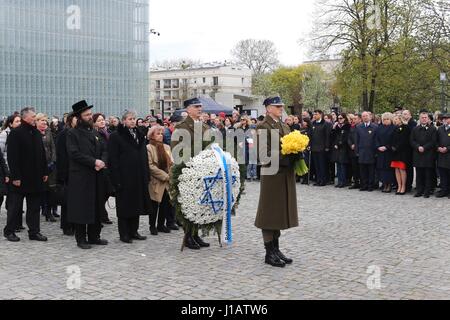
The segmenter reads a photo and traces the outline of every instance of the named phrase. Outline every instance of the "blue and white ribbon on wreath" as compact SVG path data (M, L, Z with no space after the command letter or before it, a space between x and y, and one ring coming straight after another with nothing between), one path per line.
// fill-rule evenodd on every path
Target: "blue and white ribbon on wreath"
M223 211L222 236L222 240L225 244L230 245L233 240L232 232L231 217L232 209L234 205L233 188L233 179L231 167L231 155L223 151L218 144L213 144L211 147L215 154L221 169L223 181L223 186L224 190L223 195L224 202Z

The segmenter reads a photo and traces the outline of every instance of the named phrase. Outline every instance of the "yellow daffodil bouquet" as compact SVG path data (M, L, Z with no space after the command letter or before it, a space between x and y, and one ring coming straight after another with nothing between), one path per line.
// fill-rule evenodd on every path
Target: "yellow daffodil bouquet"
M294 169L297 175L302 176L308 173L308 168L305 162L303 157L303 153L308 146L310 141L308 136L300 133L300 131L296 130L281 138L281 154L289 156L294 164Z

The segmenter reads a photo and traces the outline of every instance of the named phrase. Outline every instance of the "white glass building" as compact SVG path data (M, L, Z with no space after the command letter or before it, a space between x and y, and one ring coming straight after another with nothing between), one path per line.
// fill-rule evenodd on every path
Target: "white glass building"
M0 116L8 115L24 106L35 106L38 111L58 116L70 110L75 102L84 99L95 106L94 110L109 115L119 115L125 108L137 110L139 114L148 114L149 95L148 90L149 82L148 78L149 48L148 38L149 22L148 0L0 0Z

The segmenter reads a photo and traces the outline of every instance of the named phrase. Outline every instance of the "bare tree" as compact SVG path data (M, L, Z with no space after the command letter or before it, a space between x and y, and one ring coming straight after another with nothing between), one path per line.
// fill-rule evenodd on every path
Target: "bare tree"
M238 42L231 52L237 61L237 62L246 66L251 70L256 77L274 69L279 66L278 53L274 43L268 40L245 39Z

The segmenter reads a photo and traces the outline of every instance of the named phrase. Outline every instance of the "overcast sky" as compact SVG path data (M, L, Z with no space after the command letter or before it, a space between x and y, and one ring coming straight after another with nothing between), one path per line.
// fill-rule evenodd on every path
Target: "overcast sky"
M185 58L199 59L204 62L229 60L231 57L230 52L234 45L240 40L248 38L273 40L280 54L279 58L282 64L289 65L297 65L307 59L307 47L298 43L299 39L308 35L311 29L314 0L154 0L150 0L150 27L160 32L161 36L150 35L151 63L168 59Z

